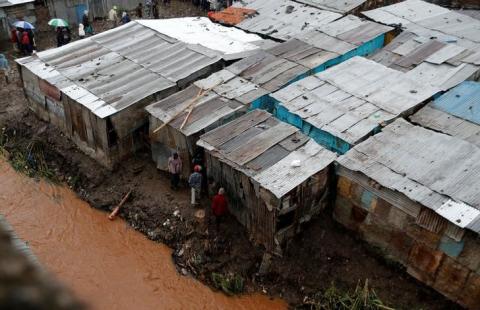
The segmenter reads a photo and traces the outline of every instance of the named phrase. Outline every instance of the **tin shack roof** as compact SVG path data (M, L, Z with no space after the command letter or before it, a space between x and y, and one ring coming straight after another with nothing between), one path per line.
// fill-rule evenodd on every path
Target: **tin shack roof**
M31 3L35 1L33 0L0 0L0 8L4 7L8 7L18 5L29 3Z
M388 122L401 115L406 114L437 93L438 89L409 78L406 74L386 67L373 61L360 57L355 57L320 73L294 83L270 95L278 101L280 106L287 109L289 113L296 115L306 122L317 128L343 140L352 145L357 143L365 138L381 124Z
M470 81L466 81L436 99L410 117L411 121L424 127L450 135L467 141L480 147L480 83Z
M325 25L321 26L314 30L307 31L288 41L270 49L268 51L273 54L301 64L312 69L331 60L351 52L366 43L394 29L393 28L369 21L361 19L352 15L349 15Z
M338 159L340 166L355 172L360 172L372 179L384 187L401 193L413 201L431 209L455 225L464 228L480 233L480 183L478 177L480 170L480 149L475 145L461 139L432 131L418 126L413 125L402 119L398 119L379 133L360 144Z
M325 149L301 133L297 128L279 121L267 112L260 110L255 110L223 126L213 130L203 135L197 144L207 150L213 156L230 165L235 169L244 173L280 199L283 196L312 176L332 163L337 158L335 154Z
M164 123L168 121L170 126L179 130L185 135L189 136L207 128L221 119L234 115L237 111L249 109L252 102L271 92L279 89L298 76L307 72L307 68L284 59L276 57L264 51L259 51L258 53L241 60L221 71L214 73L208 77L198 81L186 89L151 105L146 108L149 113ZM180 129L186 114L185 110L193 104L194 108L188 121L182 129Z
M396 24L401 24L404 29L424 37L434 37L445 42L449 41L454 42L463 47L475 50L479 50L480 38L480 20L471 17L421 0L406 0L406 1L364 12L362 14L378 22L389 25Z
M442 41L428 37L423 37L407 31L402 33L398 36L390 43L369 58L397 70L407 72L412 79L416 79L423 82L429 83L445 91L472 77L476 76L480 69L480 49L478 52L468 49L457 44Z
M241 7L255 10L258 14L246 18L240 23L236 24L237 27L250 32L266 35L281 40L288 40L295 37L301 33L315 29L319 26L329 23L343 16L341 14L319 9L314 7L288 0L243 0L233 4L234 7Z
M221 52L226 59L243 58L241 57L234 57L234 55L240 55L257 50L258 46L253 43L263 39L255 34L247 33L239 29L224 26L211 22L207 17L185 17L181 18L136 20L139 24L151 28L157 32L178 40L185 43L204 46L204 47Z
M224 54L220 51L214 50L198 45L185 43L157 32L137 22L133 21L127 24L91 37L57 48L38 53L36 55L18 60L19 64L30 70L40 78L55 86L63 93L86 107L99 117L103 118L114 114L151 95L165 91L170 93L177 87L181 87L213 70L212 66L219 65ZM180 25L182 20L177 20Z

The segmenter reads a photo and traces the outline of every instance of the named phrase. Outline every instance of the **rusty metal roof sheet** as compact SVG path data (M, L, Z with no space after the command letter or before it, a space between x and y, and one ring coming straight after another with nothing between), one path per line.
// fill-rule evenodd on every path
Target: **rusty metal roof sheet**
M209 49L198 45L187 44L158 32L134 21L127 24L94 36L57 48L41 52L30 58L35 61L21 60L19 63L58 87L64 94L79 102L101 118L109 116L149 96L162 93L169 94L177 88L185 85L214 70L220 64L223 52Z
M300 133L298 129L290 125L280 122L268 113L261 110L255 110L223 126L202 135L197 144L204 148L214 156L219 158L236 169L243 172L277 197L280 198L312 176L332 163L335 159L336 155L320 146ZM290 147L287 149L283 146L286 141Z
M410 199L427 207L461 228L468 228L480 234L480 184L477 177L480 172L480 149L475 145L461 139L432 131L418 126L413 125L402 119L398 119L386 127L378 134L358 145L338 159L338 163L343 167L352 171L361 172L384 187L401 193Z

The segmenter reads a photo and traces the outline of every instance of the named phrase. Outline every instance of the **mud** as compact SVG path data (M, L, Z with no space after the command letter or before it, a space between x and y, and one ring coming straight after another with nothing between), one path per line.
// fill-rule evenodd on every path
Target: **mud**
M327 212L310 223L291 245L284 258L274 258L266 275L259 276L258 272L263 254L262 250L251 244L242 227L232 218L227 218L218 231L209 222L208 201L204 201L206 216L202 221L195 217L196 210L191 208L188 202L189 196L186 187L175 192L170 190L167 177L156 169L150 158L149 150L145 149L126 160L113 172L104 169L82 153L55 128L39 120L25 108L25 101L16 74L14 83L0 89L0 123L11 138L5 148L11 153L31 140L43 141L45 146L44 152L46 162L58 180L65 183L94 208L107 211L111 210L129 190L134 190L120 214L131 226L153 240L161 242L173 249L173 259L180 274L190 275L212 286L212 273L241 276L245 281L244 293L261 292L276 297L282 297L293 306L301 306L306 297L322 291L333 283L348 291L367 279L384 303L395 308L456 309L455 305L449 302L445 298L415 281L396 266L381 259L376 252L334 223Z

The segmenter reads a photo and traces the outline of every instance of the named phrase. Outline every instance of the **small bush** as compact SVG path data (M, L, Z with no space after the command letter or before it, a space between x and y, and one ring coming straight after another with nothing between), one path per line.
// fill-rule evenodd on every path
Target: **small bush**
M244 280L241 276L233 274L224 275L219 273L212 273L211 276L214 286L218 289L224 292L229 295L234 295L243 292L244 288Z
M305 300L303 308L319 310L376 310L380 309L387 310L394 310L384 304L377 296L374 290L368 287L368 279L363 286L357 283L357 286L353 292L347 292L339 290L333 283L327 290L322 293L315 294L312 298Z

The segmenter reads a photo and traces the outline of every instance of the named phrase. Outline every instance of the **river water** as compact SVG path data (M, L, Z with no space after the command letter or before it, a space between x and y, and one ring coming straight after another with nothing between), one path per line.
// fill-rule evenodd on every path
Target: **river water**
M75 294L94 309L286 309L285 303L279 300L272 300L262 295L236 297L232 298L213 291L196 280L181 276L177 273L171 260L171 250L164 245L152 242L120 220L108 221L106 214L90 207L67 188L50 184L42 181L38 182L15 172L6 162L0 159L0 213L4 214L19 236L27 242L41 263L64 284L72 289Z

